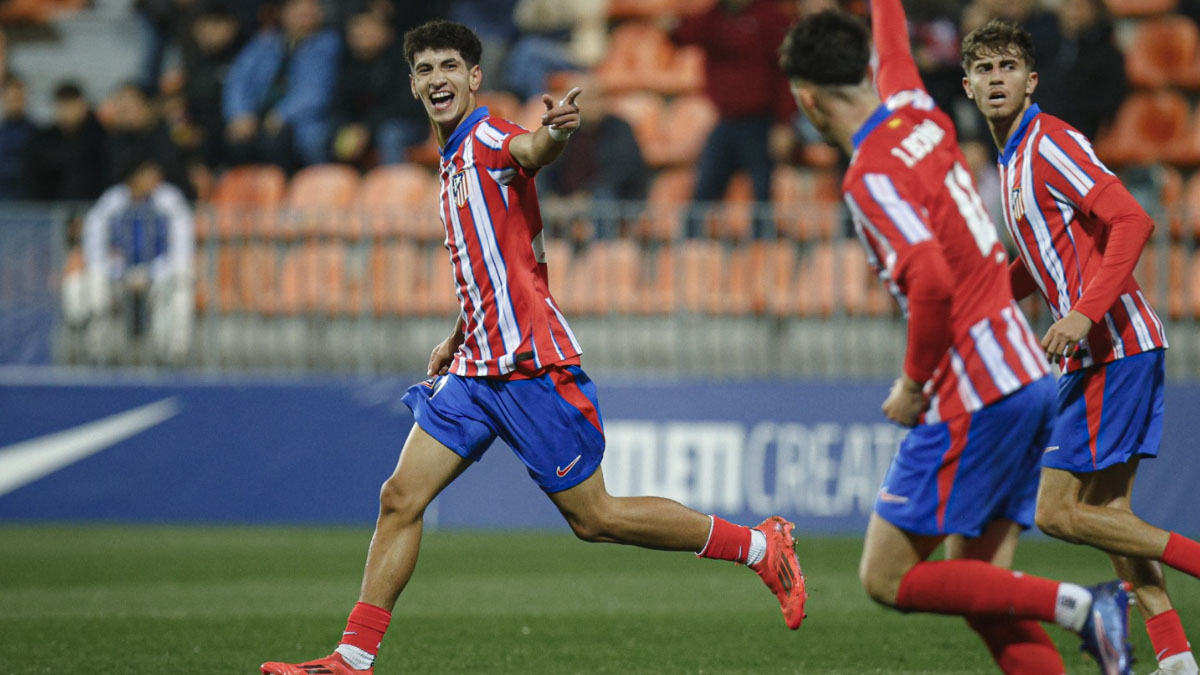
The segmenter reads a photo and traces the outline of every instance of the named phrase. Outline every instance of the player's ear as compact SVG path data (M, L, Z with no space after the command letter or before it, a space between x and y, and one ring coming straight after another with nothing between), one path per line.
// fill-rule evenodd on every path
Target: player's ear
M1027 77L1027 81L1025 91L1026 95L1032 95L1036 89L1039 81L1037 71L1031 71Z
M480 66L477 64L472 66L470 72L470 92L476 92L480 89L482 81L482 71Z
M975 96L968 77L964 76L962 79L962 84L965 92L968 99L974 100Z
M410 90L414 98L419 100L419 95L417 91L415 82L415 78L410 71L409 79L410 83Z

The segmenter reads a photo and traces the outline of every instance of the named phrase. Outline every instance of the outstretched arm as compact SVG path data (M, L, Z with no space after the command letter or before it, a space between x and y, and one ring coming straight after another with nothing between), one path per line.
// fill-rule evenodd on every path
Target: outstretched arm
M886 100L899 91L925 89L910 48L907 20L901 0L871 0L872 35L878 60L876 87L881 99Z
M532 133L515 136L509 145L509 150L518 163L526 169L538 169L551 163L561 154L566 145L568 135L580 126L579 106L574 102L582 89L574 88L556 105L550 95L543 95L543 101L547 109L542 118L543 126Z

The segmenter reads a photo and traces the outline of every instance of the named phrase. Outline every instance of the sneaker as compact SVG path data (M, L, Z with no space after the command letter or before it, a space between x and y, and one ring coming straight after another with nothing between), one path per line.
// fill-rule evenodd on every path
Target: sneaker
M263 675L373 675L373 668L364 671L351 668L342 658L339 654L335 653L327 657L298 664L293 664L274 662L265 663L260 666L260 670Z
M805 604L807 597L804 577L795 552L795 543L792 536L793 524L778 516L772 516L754 528L762 532L766 536L767 546L764 558L749 568L757 573L770 590L775 594L780 603L787 626L793 630L798 629L805 617Z
M1091 655L1099 665L1103 675L1132 675L1132 648L1127 640L1130 597L1124 582L1118 580L1090 587L1093 599L1086 622L1080 634L1083 639L1081 650Z

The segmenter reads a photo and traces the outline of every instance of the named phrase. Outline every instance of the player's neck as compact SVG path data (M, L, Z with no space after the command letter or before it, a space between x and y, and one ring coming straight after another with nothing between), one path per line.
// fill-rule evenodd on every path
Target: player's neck
M987 122L997 148L1003 152L1012 136L1019 127L1021 121L1032 104L1030 99L1026 97L1024 105L1012 115L1001 118L987 118Z
M476 111L477 107L473 95L466 109L463 113L452 120L445 123L439 123L431 119L431 121L439 148L444 148L456 129L461 125L463 121Z
M831 112L830 133L837 144L848 155L852 154L854 150L853 137L881 105L881 101L872 89L870 95L860 95L838 100L830 104Z

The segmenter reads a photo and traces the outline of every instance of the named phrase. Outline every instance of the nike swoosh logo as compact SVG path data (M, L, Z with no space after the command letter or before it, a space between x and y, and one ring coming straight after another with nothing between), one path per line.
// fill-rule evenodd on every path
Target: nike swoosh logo
M888 492L886 488L882 488L879 494L879 500L884 502L902 504L909 502L909 498L905 496L895 495Z
M32 482L92 455L163 422L179 413L182 407L174 396L162 400L62 431L20 442L0 449L0 497Z
M1049 446L1044 450L1044 454L1045 454L1056 451L1060 449L1060 446Z
M577 457L573 460L564 468L560 468L556 467L556 472L558 477L563 477L570 472L572 468L576 465L581 458L581 455L577 455Z

